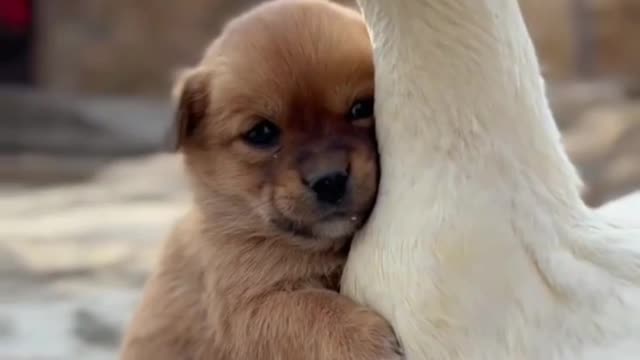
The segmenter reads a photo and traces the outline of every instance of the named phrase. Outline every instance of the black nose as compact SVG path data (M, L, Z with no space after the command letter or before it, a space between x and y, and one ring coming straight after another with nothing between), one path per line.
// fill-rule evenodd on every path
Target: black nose
M348 174L345 172L333 172L320 177L311 183L310 187L315 193L318 200L325 203L333 205L339 204L344 197L346 192L348 178Z

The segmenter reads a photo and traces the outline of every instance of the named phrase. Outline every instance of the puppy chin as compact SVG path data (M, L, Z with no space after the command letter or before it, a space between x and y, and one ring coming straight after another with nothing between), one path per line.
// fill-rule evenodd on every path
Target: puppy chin
M289 235L293 239L295 245L317 250L326 250L331 248L338 249L342 247L355 233L362 223L362 217L358 216L343 216L327 218L303 226L303 222L296 221L284 215L278 211L274 211L267 217L269 222L281 232Z
M358 217L347 217L343 218L340 218L323 221L313 225L311 228L312 232L317 238L334 240L343 240L352 236L358 228L360 224L360 221Z

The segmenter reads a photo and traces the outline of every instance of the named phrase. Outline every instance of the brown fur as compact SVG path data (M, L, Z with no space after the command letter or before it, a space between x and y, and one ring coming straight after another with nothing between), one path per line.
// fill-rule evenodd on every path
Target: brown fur
M178 145L184 151L186 167L194 185L195 201L193 210L177 225L164 250L158 269L148 281L142 302L126 335L122 360L333 359L400 359L392 329L381 317L338 293L339 280L351 236L364 220L374 201L377 181L377 162L372 118L350 121L345 117L355 100L373 96L373 69L371 49L366 29L360 17L353 11L318 0L281 0L259 6L231 22L207 51L199 66L183 74L176 88L178 103ZM341 210L328 219L326 207L320 206L303 179L332 167L347 165L350 173L349 198L331 210ZM272 149L255 149L242 138L262 118L270 119L281 128L280 144Z

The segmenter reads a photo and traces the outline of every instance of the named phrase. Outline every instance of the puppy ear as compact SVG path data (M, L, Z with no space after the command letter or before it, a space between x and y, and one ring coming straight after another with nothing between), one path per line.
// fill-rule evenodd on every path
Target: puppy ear
M193 141L199 129L202 122L207 115L209 105L210 87L209 89L210 72L205 70L196 68L183 71L179 73L174 87L172 92L172 96L177 106L175 117L174 140L172 146L173 150L179 150L189 143Z

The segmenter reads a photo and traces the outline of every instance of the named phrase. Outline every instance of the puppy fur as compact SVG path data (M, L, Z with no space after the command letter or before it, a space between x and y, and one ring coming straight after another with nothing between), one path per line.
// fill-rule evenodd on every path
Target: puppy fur
M352 235L364 223L375 197L378 172L372 113L374 71L369 36L359 14L350 9L321 0L278 0L262 4L230 22L208 49L198 66L183 73L176 86L178 147L182 150L194 193L194 209L177 224L164 249L158 268L148 281L142 301L126 335L122 352L122 360L225 359L401 359L394 333L383 318L338 293L339 281ZM336 172L347 179L343 191L336 196L335 183L319 181Z

